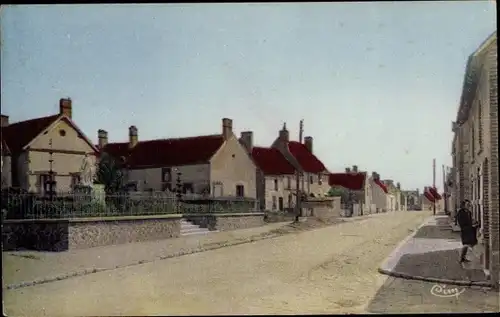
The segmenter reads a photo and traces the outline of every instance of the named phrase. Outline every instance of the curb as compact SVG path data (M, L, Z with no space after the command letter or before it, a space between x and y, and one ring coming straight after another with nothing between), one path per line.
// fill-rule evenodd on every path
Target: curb
M381 267L378 269L390 272L389 270L382 269L382 267L387 267L387 264L391 258L392 254L396 253L405 246L408 241L415 236L420 229L428 224L431 219L435 218L435 216L431 216L427 218L413 231L413 232L400 242L384 261L383 260Z
M445 284L463 286L471 286L490 287L490 288L494 287L493 283L489 282L472 281L458 280L453 280L436 278L428 277L416 276L404 273L390 271L379 268L378 271L379 273L390 276L404 279L409 280L415 280L431 282Z

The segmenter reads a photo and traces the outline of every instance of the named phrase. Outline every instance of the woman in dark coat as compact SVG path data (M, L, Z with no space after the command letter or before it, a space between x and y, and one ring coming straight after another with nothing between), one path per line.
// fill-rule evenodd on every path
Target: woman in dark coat
M468 207L469 203L468 200L461 202L461 207L458 212L456 217L461 230L461 238L463 247L461 253L460 258L460 262L470 262L466 257L468 249L474 247L477 243L477 236L476 232L477 228L477 224L473 221L472 217L472 213Z

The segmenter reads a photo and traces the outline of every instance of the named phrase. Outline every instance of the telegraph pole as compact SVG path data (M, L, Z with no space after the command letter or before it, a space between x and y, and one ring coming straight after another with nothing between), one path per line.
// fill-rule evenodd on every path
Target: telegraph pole
M433 186L435 190L436 186L436 184L435 186L436 180L436 159L433 159ZM436 201L434 198L433 203L433 215L436 215Z
M300 171L298 167L296 170L296 206L297 210L296 217L296 221L298 222L301 215L301 209L302 211L301 204L301 200L300 179ZM299 135L299 140L302 144L303 130L303 120L300 120Z
M448 204L447 200L448 195L448 191L446 183L446 175L445 170L445 166L443 163L442 168L443 190L444 208L444 210L445 214L448 214Z

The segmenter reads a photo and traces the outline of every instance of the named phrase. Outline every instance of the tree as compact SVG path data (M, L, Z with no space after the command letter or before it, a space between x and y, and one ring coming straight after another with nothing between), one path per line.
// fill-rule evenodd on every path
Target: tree
M342 201L346 201L348 197L348 190L342 187L338 186L334 186L330 188L327 195L331 197L341 197L342 199Z
M115 193L121 191L123 188L124 177L121 166L116 161L113 157L106 153L102 153L100 158L96 165L96 169L95 180L96 183L104 185L105 191L107 193Z

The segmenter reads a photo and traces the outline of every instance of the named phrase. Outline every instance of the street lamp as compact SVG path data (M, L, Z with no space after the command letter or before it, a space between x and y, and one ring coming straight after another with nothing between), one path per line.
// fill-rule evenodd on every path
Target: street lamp
M49 141L50 150L49 153L49 179L47 182L49 186L48 187L50 201L53 201L54 197L54 187L56 183L55 178L54 180L53 162L53 158L52 141L52 137Z

